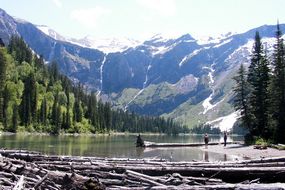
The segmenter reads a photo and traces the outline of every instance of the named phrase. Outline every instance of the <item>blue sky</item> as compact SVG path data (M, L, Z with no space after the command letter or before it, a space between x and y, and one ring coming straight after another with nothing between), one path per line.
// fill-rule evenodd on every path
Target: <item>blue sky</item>
M80 38L89 35L99 38L112 37L127 37L137 39L145 39L155 34L159 33L172 35L189 33L195 36L210 36L231 31L236 32L244 32L252 28L267 24L276 24L278 18L281 23L285 23L285 0L0 0L0 8L6 10L10 15L27 20L35 24L40 24L47 25L63 35L71 37Z

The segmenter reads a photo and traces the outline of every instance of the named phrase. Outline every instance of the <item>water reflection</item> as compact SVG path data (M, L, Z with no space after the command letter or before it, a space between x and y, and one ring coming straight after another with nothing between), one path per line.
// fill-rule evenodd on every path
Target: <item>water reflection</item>
M143 157L144 149L143 147L136 147L136 156L139 158Z
M204 159L203 160L207 162L209 162L209 156L208 151L204 151Z
M226 155L209 152L199 148L188 147L174 148L157 148L153 149L149 148L137 148L135 145L136 139L136 135L132 135L88 136L55 136L33 135L0 135L0 148L17 149L26 149L35 151L39 151L46 154L67 155L89 156L108 157L118 157L141 158L152 157L161 158L174 161L182 161L203 160L208 161L227 160L231 160L232 158ZM191 143L196 142L203 143L203 135L192 136L188 135L182 136L154 136L142 135L143 140L164 143ZM220 136L210 136L210 142L216 142L220 141ZM234 137L234 140L241 140L241 137Z
M224 154L224 161L228 161L227 158L227 154Z

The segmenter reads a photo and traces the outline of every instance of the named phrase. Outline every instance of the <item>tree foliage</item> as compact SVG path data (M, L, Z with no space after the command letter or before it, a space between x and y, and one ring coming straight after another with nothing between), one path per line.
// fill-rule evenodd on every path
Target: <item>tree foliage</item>
M281 37L282 33L278 24L277 26L276 39L271 67L270 70L268 57L264 48L258 32L256 32L255 41L251 57L250 65L247 73L242 64L238 73L234 78L236 85L234 89L235 96L234 97L235 109L241 112L241 124L248 129L250 134L246 137L253 137L262 138L266 140L272 140L276 142L283 143L285 142L285 60L284 43Z

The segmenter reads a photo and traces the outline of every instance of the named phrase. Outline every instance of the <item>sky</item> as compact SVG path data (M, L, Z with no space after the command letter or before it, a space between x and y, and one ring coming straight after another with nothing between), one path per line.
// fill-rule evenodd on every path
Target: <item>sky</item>
M146 39L156 34L162 34L167 36L176 35L180 35L188 33L195 37L200 36L215 36L219 34L230 32L244 32L250 29L266 24L276 24L277 20L281 23L285 23L285 0L0 0L0 8L4 9L7 13L15 17L23 19L38 25L46 25L53 29L64 36L78 38L82 38L88 35L97 38L119 38L124 37L141 40Z

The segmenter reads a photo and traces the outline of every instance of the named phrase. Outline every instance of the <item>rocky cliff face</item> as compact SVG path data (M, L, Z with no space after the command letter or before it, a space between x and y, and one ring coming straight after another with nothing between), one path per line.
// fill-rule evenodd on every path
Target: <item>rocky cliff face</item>
M267 46L271 47L274 42L275 26L262 26L241 34L230 34L217 38L210 38L202 41L194 38L189 34L172 39L167 39L157 35L151 39L122 51L110 53L105 53L99 50L87 47L76 40L70 41L52 32L52 35L48 35L36 26L28 22L12 18L4 11L0 9L0 36L7 45L10 36L14 34L21 35L31 48L37 53L43 56L47 62L57 61L62 72L74 80L79 81L87 86L89 90L97 91L103 99L111 102L113 107L133 111L141 114L156 115L161 115L174 118L190 126L208 122L214 125L230 125L236 116L231 105L232 89L233 83L232 78L241 63L247 64L252 47L254 34L258 30ZM280 25L284 32L285 25Z

